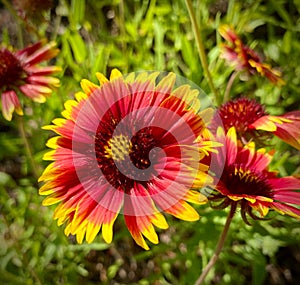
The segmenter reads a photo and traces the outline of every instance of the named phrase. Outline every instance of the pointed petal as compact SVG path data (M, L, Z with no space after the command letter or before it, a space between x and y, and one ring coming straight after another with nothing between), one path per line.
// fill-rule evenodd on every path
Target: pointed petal
M85 93L89 96L97 89L99 89L99 86L93 83L86 79L82 79L80 85L81 83L81 87Z
M20 102L15 91L11 90L9 91L3 92L1 97L2 101L2 111L3 115L6 120L11 121L13 112L16 111L17 114L22 115L23 115L23 113Z
M16 55L19 57L23 57L25 55L27 57L31 55L44 46L47 42L46 38L41 40L33 44L28 46L23 49L16 52Z
M45 96L47 96L51 94L52 92L53 91L49 88L45 86L39 85L25 84L19 87L20 89L23 93L34 101L38 103L44 103L46 100Z
M112 81L123 76L121 72L117 69L113 69L111 72L110 77L110 81Z
M241 194L240 196L236 195L227 195L231 200L236 201L242 200L244 198Z
M58 78L47 76L39 76L34 75L27 77L27 82L31 84L41 85L55 87L59 87L60 85L60 80Z
M261 130L273 132L276 131L277 128L275 123L271 120L271 116L263 116L257 120L248 127L253 128L257 130Z
M186 201L189 202L201 205L207 203L208 201L207 197L200 193L200 192L192 190L189 190L186 195L185 198Z
M294 191L284 190L280 190L282 191L276 191L274 195L274 200L281 202L293 204L298 205L300 205L300 192Z
M30 74L34 75L35 76L42 76L51 75L62 71L62 68L59 66L42 66L44 67L38 66L28 66L30 67L26 67L26 71Z
M228 165L233 163L236 159L237 155L237 138L236 131L234 127L231 127L228 131L226 137L226 145L227 155L226 153L227 159L227 163Z
M273 208L278 211L278 212L282 214L286 214L290 216L295 218L300 219L300 209L297 208L292 206L276 202L273 202L272 207Z
M107 244L112 242L113 234L113 225L118 215L118 213L114 213L111 218L111 221L107 223L103 223L102 228L102 234L103 238Z
M76 233L76 239L79 244L82 244L86 231L86 222L84 222L84 225L82 229Z
M102 234L103 238L107 243L111 243L113 235L113 225L118 215L122 205L124 197L123 193L115 189L111 190L109 190L103 198L98 202L102 207L106 209L106 212L102 227Z
M25 63L25 64L29 66L34 65L43 61L49 60L50 59L54 57L59 53L59 49L57 49L55 48L56 44L55 42L51 42L49 43L37 50L32 54L26 58Z
M196 210L187 203L181 200L182 201L180 201L168 209L164 210L166 212L173 215L174 216L179 219L187 221L195 221L199 219L199 214L195 211Z
M258 202L254 204L250 204L250 206L259 212L262 217L264 217L268 214L269 210L269 209L270 208L262 203Z
M89 222L87 226L86 233L86 240L88 243L92 243L99 232L101 227L101 223L99 226L99 224L95 224L91 222Z
M166 77L165 75L161 81L160 81L156 87L156 90L165 94L171 94L171 92L175 83L176 79L176 75L173 73L168 73Z
M137 225L136 218L133 216L129 216L125 215L124 218L128 229L136 243L140 246L146 250L149 250L149 248L142 235Z
M101 86L106 83L110 81L101 73L97 72L96 75L97 78L100 84L100 86Z
M300 179L290 176L286 176L288 177L276 178L271 178L270 177L269 182L274 190L296 190L300 189Z
M154 244L156 244L159 242L158 237L152 224L150 220L147 216L143 217L136 217L138 227L143 235L151 242Z
M169 227L165 218L164 215L158 212L159 213L157 213L152 216L151 217L151 222L157 227L161 229L167 229Z

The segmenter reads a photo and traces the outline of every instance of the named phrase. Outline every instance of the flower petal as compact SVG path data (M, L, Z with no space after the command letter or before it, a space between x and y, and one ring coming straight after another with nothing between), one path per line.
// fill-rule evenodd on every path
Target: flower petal
M23 113L20 102L15 91L11 90L9 91L3 92L1 97L2 101L2 111L3 115L6 120L11 121L13 112L16 111L17 114L22 115L23 115Z
M80 85L81 83L81 87L85 93L86 94L89 96L96 90L99 89L99 86L93 83L86 79L82 79Z
M290 176L286 177L278 178L270 178L269 181L270 184L273 189L277 191L276 192L279 190L295 190L300 189L300 179Z
M227 152L226 157L227 155L228 164L230 164L234 162L236 158L237 154L237 139L236 132L234 127L233 127L229 129L226 136L226 148Z
M187 221L195 221L199 219L200 218L198 213L197 213L193 207L192 207L187 203L182 200L181 200L171 207L167 209L164 210L165 212L170 214L179 219Z
M282 214L286 214L290 216L295 218L300 219L300 209L297 208L286 204L284 204L277 202L273 202L272 208L273 208L277 211Z
M33 53L31 54L24 60L25 64L26 65L31 66L41 62L44 61L48 60L54 57L59 53L59 49L56 49L56 44L55 42L51 42L38 49Z

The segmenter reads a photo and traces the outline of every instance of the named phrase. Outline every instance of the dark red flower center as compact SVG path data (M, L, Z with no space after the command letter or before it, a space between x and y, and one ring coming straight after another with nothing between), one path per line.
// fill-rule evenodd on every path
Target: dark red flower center
M4 87L14 86L18 85L19 81L23 79L22 78L24 71L21 65L19 60L9 51L6 49L2 49L4 50L0 50L0 89Z
M230 195L240 195L261 196L271 198L273 198L272 188L270 186L267 181L267 177L264 173L255 171L255 169L248 169L245 165L239 164L232 164L227 167L224 172L220 180L225 184L226 188Z
M169 144L174 142L173 136L160 128L156 127L145 127L135 131L132 126L124 126L116 133L114 133L116 127L121 120L108 112L98 126L95 138L95 150L98 166L108 182L116 189L128 192L133 188L135 182L141 183L147 189L147 184L156 173L154 167L158 158L158 153L167 140ZM162 136L167 139L162 140Z
M238 98L240 99L230 101L220 107L219 112L219 116L221 117L225 131L227 132L229 128L235 126L237 133L241 135L249 131L249 126L255 121L263 116L267 115L262 105L255 101L247 98Z
M142 169L147 169L151 164L151 162L149 158L150 151L154 151L155 153L155 147L159 145L158 144L153 136L153 129L149 127L147 127L137 132L132 138L130 142L131 146L129 154L132 162L137 168ZM155 155L156 154L152 152L152 154L151 158L153 159Z

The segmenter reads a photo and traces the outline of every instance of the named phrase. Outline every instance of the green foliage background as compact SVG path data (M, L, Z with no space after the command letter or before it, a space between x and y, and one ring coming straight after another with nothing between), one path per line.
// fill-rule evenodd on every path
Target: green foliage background
M1 115L0 123L0 284L23 284L142 284L193 284L212 254L226 218L226 211L213 210L206 205L197 208L203 219L194 223L184 222L167 216L170 229L159 232L160 244L151 246L151 251L144 251L133 242L121 216L117 220L114 229L114 239L111 245L104 244L99 234L94 243L77 245L73 237L66 237L52 218L53 208L42 207L42 198L38 194L38 183L33 177L19 133L16 121L6 122ZM80 81L83 77L96 82L95 71L109 75L111 68L117 68L124 73L142 70L172 71L191 80L212 96L200 62L188 12L184 1L151 0L147 1L121 1L64 0L54 2L54 8L42 15L43 21L36 23L37 19L28 19L25 23L13 17L9 0L0 4L0 18L9 20L0 24L2 44L18 46L18 25L22 32L22 38L25 45L43 38L56 41L61 51L53 63L62 67L61 86L42 106L28 100L23 102L25 112L24 121L35 159L41 170L47 165L41 160L46 150L45 143L52 134L40 128L60 116L64 101L73 97L75 92L80 91ZM232 97L242 94L260 100L271 114L282 114L288 111L299 109L300 95L300 0L245 1L223 0L193 1L197 19L202 28L201 33L214 83L222 96L232 70L220 57L220 46L221 38L217 28L223 23L232 24L245 42L264 56L265 61L282 71L286 85L280 88L273 85L265 78L254 77L247 81L236 79L231 92ZM298 220L270 213L271 220L265 221L253 221L251 226L246 226L237 214L234 219L226 244L218 262L207 278L207 284L300 284L300 226ZM299 174L300 157L298 152L275 139L277 153L271 167L278 169L281 175Z

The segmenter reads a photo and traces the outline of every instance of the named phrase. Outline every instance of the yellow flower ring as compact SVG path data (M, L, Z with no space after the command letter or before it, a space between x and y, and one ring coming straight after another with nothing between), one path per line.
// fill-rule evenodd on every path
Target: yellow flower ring
M113 225L119 213L123 214L128 229L135 241L143 248L149 249L143 237L155 244L159 242L154 226L165 230L168 226L162 211L185 221L196 221L200 216L188 202L203 204L207 202L207 198L200 190L207 186L212 186L213 180L208 173L210 164L215 164L210 154L217 151L218 144L214 139L207 127L214 115L214 111L205 93L173 73L149 72L133 73L123 76L118 70L113 69L109 80L97 72L100 87L87 80L82 80L81 85L84 92L77 93L74 100L67 101L63 113L64 119L55 119L52 125L44 127L55 132L60 136L49 139L48 146L54 149L45 155L45 160L54 160L46 169L39 180L45 182L40 191L40 195L48 195L44 201L44 205L60 203L53 214L59 225L66 224L65 233L75 235L80 244L85 237L88 243L93 241L102 227L102 238L110 244L113 236Z

